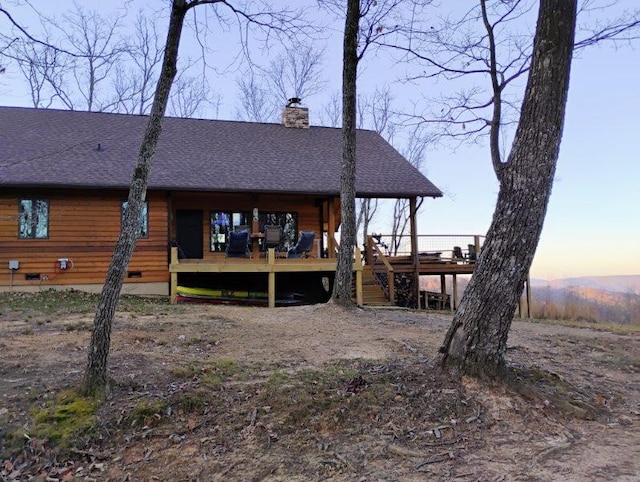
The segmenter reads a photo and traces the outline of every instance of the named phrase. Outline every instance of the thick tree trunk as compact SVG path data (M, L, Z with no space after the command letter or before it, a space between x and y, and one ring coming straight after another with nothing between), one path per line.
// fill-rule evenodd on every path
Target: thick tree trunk
M334 302L345 307L352 307L353 252L356 241L355 190L356 154L356 79L358 59L357 42L360 15L359 6L359 0L348 0L345 25L343 63L343 116L342 139L341 202L341 222L340 245L338 255L336 275L332 297Z
M462 367L467 373L494 375L503 367L509 330L540 236L552 187L563 127L575 30L576 0L541 0L532 61L518 128L508 160L497 169L500 187L496 208L475 272L469 284L441 349L444 361Z
M162 68L157 86L151 113L140 149L129 192L128 203L119 237L116 244L94 319L94 326L88 353L88 361L81 390L88 395L96 395L104 392L108 389L107 366L112 325L126 270L132 255L140 230L140 219L145 199L148 179L151 163L162 128L162 123L170 91L176 72L176 64L179 45L184 19L187 9L185 0L174 0L173 3Z

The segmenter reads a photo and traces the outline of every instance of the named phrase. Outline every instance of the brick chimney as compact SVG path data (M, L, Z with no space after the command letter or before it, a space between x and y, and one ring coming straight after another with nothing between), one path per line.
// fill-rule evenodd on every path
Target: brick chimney
M285 127L309 129L309 119L308 108L302 107L300 105L302 99L294 97L289 99L281 117L282 123Z

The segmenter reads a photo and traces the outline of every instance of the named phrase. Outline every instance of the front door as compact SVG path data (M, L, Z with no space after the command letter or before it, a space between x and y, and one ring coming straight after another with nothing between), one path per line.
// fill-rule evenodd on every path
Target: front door
M193 259L203 259L203 210L176 210L176 219L177 242L186 258Z

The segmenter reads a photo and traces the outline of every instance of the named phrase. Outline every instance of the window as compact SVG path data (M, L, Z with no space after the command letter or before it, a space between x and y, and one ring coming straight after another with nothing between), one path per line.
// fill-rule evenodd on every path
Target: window
M226 247L226 242L229 232L240 227L246 226L250 231L252 218L250 212L236 212L212 211L210 215L210 251L213 252L225 251Z
M210 214L210 252L224 252L226 248L226 242L229 232L240 227L245 226L250 230L252 225L252 213L247 211L243 212L213 211ZM297 239L297 213L281 212L259 212L259 231L264 233L264 226L268 224L281 226L282 230L282 247L285 248L294 245Z
M264 226L268 224L271 225L279 225L282 229L282 234L281 247L286 248L295 245L298 236L297 221L298 216L297 213L289 212L259 212L259 223L260 231L264 233Z
M35 199L21 199L19 206L19 238L30 239L39 239L48 238L49 216L49 203L47 200Z
M148 203L145 201L143 204L141 213L140 224L140 229L139 238L148 238L149 233L148 228ZM121 210L121 222L124 221L124 216L127 208L128 202L123 200Z

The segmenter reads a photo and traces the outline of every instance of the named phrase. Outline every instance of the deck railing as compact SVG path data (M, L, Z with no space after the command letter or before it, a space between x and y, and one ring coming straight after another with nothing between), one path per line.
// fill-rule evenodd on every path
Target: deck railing
M418 247L418 253L428 254L435 253L439 253L438 256L447 260L455 260L459 258L455 252L455 248L459 247L462 255L462 259L473 259L474 255L480 252L485 238L483 235L465 234L460 235L456 234L438 234L434 235L417 235ZM407 256L412 254L411 249L411 236L407 234L403 235L379 234L374 234L370 236L386 256Z
M382 270L386 272L387 280L386 286L380 284L385 291L388 299L391 303L395 303L395 280L394 269L376 241L371 236L367 236L367 244L365 247L365 262L375 270L376 265L380 265Z
M176 299L178 283L178 273L266 273L268 277L268 307L275 307L275 292L276 274L289 273L336 271L338 261L334 258L308 258L304 259L276 258L275 248L269 248L265 258L218 258L205 260L201 259L179 260L178 255L178 250L175 246L170 249L170 262L169 266L170 278L170 289L171 303L176 303ZM356 304L361 307L363 303L362 276L363 267L360 249L355 248L353 268L356 288Z

